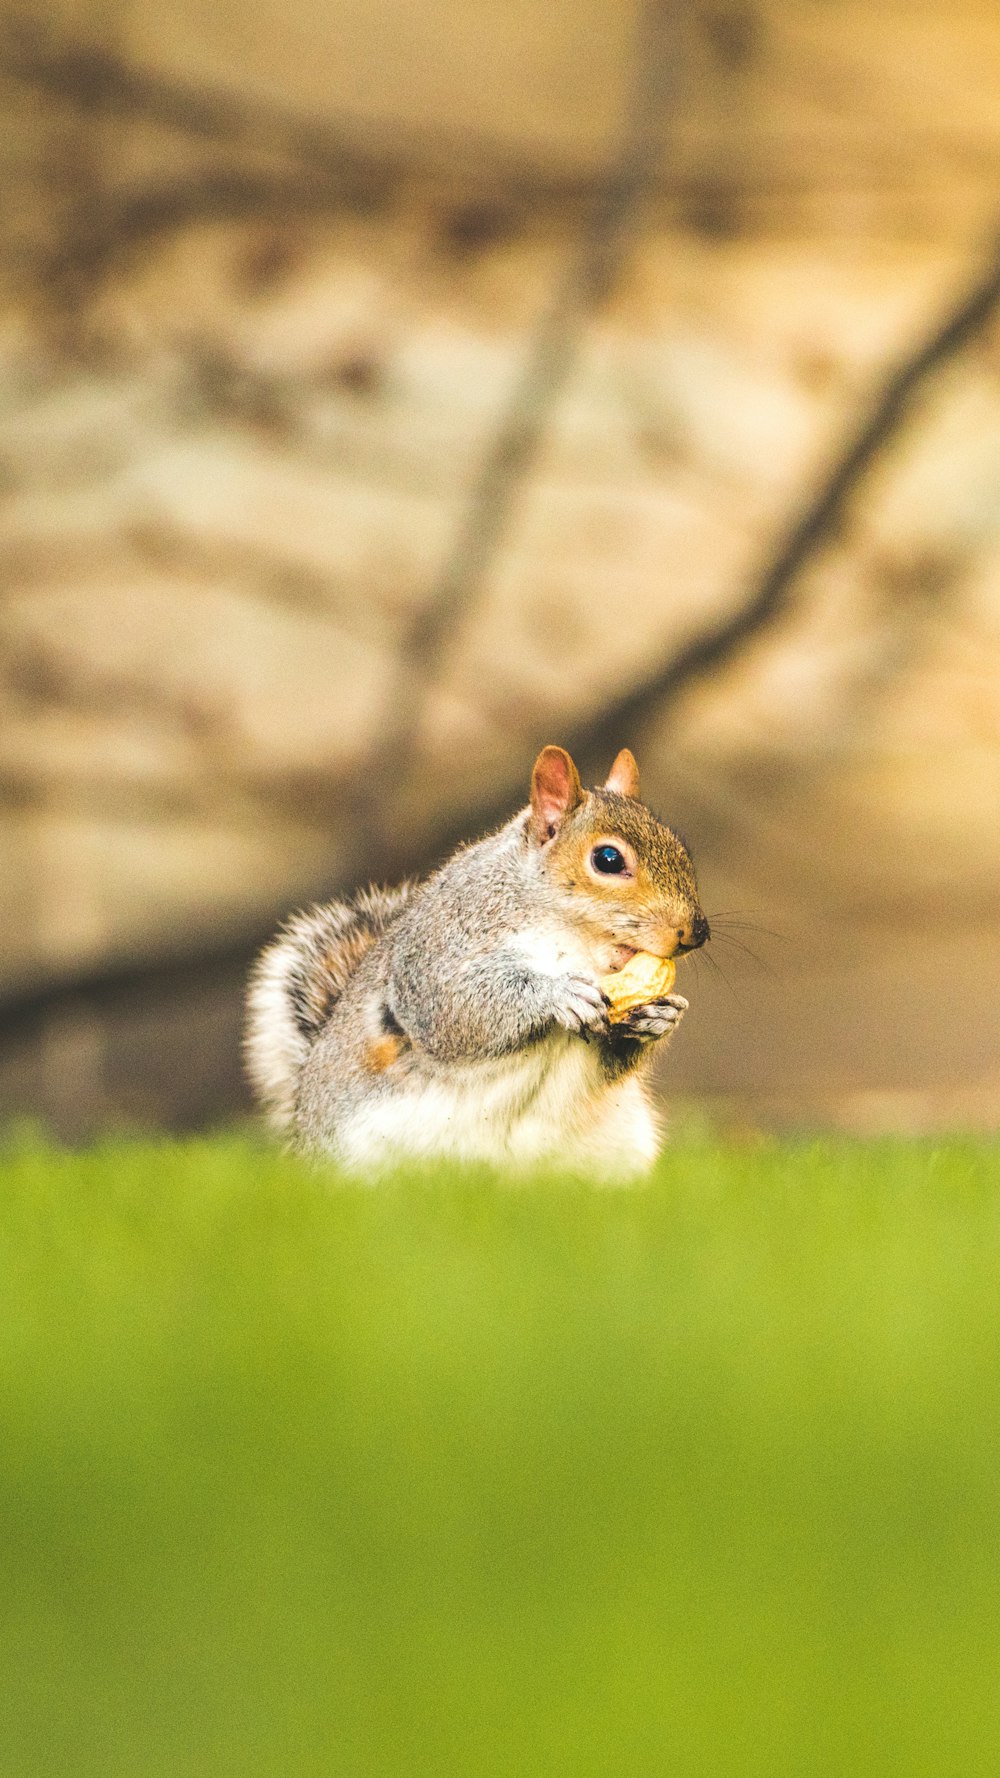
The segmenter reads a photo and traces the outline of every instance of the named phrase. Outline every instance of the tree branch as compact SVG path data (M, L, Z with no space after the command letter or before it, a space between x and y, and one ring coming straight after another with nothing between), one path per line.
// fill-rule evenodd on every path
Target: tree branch
M680 697L692 683L727 663L785 611L800 573L843 522L851 502L875 466L902 431L916 401L934 375L963 350L992 320L1000 307L1000 249L996 249L986 269L928 337L890 373L812 495L804 501L751 588L749 598L730 616L708 628L573 732L570 742L585 758L606 752L623 735L634 737L637 729Z
M98 287L116 265L156 239L203 219L230 222L303 219L332 212L345 203L344 185L333 187L309 168L275 170L215 168L119 190L102 190L71 207L52 251L44 254L40 274L47 291L58 297L70 292L76 302L88 291Z
M927 338L889 374L816 491L804 503L757 580L749 598L731 618L706 630L637 685L576 727L570 742L585 761L634 736L634 729L661 711L699 678L734 659L784 611L797 578L840 523L868 475L899 436L928 383L984 330L1000 309L1000 254L996 254L985 270ZM274 929L278 909L225 940L148 957L115 960L18 991L0 1001L0 1038L12 1039L34 1028L49 1013L78 1004L97 1008L130 1003L135 996L187 991L216 982L232 987L239 972ZM521 771L476 809L448 813L429 833L418 851L388 848L383 861L388 876L401 876L426 869L462 837L504 818L519 801L523 786ZM525 774L529 754L544 735L539 731L525 738ZM355 884L332 883L329 894L345 893Z
M381 742L371 773L384 796L403 795L426 703L460 625L466 624L479 599L544 435L554 403L572 370L587 323L614 287L660 157L680 65L675 0L645 0L640 11L631 67L631 86L618 154L600 186L593 209L565 275L539 323L525 361L475 479L457 537L437 581L403 641L386 700ZM382 821L371 828L375 849Z
M276 103L258 92L246 99L234 88L188 81L147 69L95 42L46 31L22 18L0 26L5 73L50 99L92 114L132 119L222 147L277 159L298 170L301 190L311 189L303 174L325 182L328 203L333 195L369 206L388 200L420 171L495 205L499 189L505 202L577 208L594 189L593 174L546 164L503 144L438 128L374 124L359 117L331 122ZM208 176L201 202L238 201L238 173L230 190L223 173L218 191ZM152 202L149 214L166 227L172 218ZM196 182L188 201L198 198Z

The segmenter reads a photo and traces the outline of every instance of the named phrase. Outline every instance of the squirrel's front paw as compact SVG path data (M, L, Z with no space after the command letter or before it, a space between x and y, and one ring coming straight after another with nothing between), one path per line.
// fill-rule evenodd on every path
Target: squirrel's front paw
M632 1009L619 1025L619 1029L630 1036L655 1039L669 1035L675 1030L689 1004L683 996L671 995Z
M556 1023L572 1033L586 1036L589 1032L606 1034L608 1001L596 983L583 976L569 975L557 979L555 986L555 1004L553 1013Z

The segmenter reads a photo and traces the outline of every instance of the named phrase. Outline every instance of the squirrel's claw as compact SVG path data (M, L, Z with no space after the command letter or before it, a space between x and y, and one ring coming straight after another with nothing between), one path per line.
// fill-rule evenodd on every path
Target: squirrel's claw
M670 1035L677 1027L689 1004L683 996L671 995L632 1009L618 1027L630 1036L657 1039Z
M583 976L568 975L557 980L556 987L556 1001L554 1016L556 1023L573 1033L586 1037L591 1033L605 1034L607 1030L607 998L595 982Z

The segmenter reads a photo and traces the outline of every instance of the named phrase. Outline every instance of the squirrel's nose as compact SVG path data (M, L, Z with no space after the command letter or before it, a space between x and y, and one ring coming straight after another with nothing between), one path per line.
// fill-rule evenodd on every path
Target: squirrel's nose
M708 921L702 912L698 911L691 920L677 928L678 951L687 952L703 946L710 937L710 929Z

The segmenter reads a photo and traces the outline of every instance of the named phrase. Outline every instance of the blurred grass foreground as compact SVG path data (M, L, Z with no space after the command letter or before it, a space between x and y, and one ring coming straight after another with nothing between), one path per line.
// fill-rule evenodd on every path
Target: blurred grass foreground
M679 1145L646 1191L602 1194L564 1181L520 1190L486 1179L404 1179L377 1192L329 1184L245 1140L110 1147L73 1156L27 1146L6 1152L0 1196L4 1717L3 1774L200 1775L586 1775L975 1774L1000 1767L996 1634L1000 1604L1000 1234L996 1148L985 1144Z

